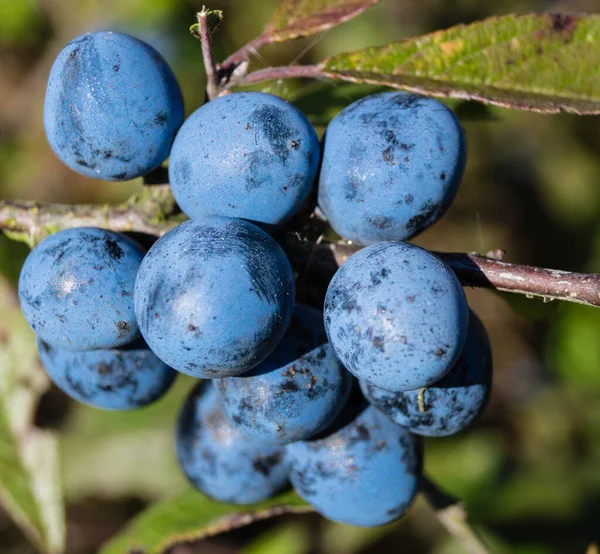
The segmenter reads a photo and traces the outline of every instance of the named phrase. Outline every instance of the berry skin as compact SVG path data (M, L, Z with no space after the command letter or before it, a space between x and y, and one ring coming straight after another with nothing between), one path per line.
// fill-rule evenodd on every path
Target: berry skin
M320 147L316 133L307 118L293 105L278 97L266 93L247 92L231 94L214 100L202 106L187 119L178 133L171 152L169 166L169 177L173 192L179 206L191 219L207 215L220 215L246 219L268 230L273 230L294 215L306 200L316 176L320 155Z
M466 150L463 132L453 112L436 100L404 92L374 94L351 104L332 120L326 131L319 187L319 205L337 233L349 240L365 245L388 240L405 240L421 232L440 218L454 199L463 174L466 158Z
M419 435L438 437L446 436L459 432L471 424L484 410L491 391L492 377L492 355L490 342L484 326L476 315L471 311L467 337L463 352L448 374L438 382L424 389L392 393L365 383L361 383L361 389L369 401L379 410L396 423Z
M462 351L468 327L468 307L464 293L456 277L449 267L436 257L425 250L411 244L396 241L377 244L364 248L343 264L334 276L327 290L324 310L326 331L336 353L346 368L358 378L378 387L394 392L426 387L440 380L450 369Z
M179 462L186 476L195 487L216 500L236 504L250 504L269 498L285 487L288 481L288 469L282 448L267 442L246 437L230 425L224 416L220 407L217 393L211 383L200 383L194 389L184 405L179 418L176 435L176 445Z
M57 348L72 350L110 349L126 345L140 336L134 312L133 293L136 275L145 252L137 243L123 235L101 229L91 228L72 228L55 233L41 242L28 256L22 268L19 281L19 297L23 313L30 326L43 341Z
M337 522L366 527L382 525L394 521L405 514L418 489L421 472L421 449L418 440L406 430L396 425L372 407L367 407L354 420L330 434L317 440L296 442L286 446L286 453L290 466L290 479L295 489L302 498L313 505L318 512L329 519Z
M164 58L151 46L133 37L115 32L96 32L85 34L71 41L59 54L51 70L47 87L44 110L44 122L47 137L51 147L60 160L73 170L86 176L111 181L121 181L136 178L159 166L167 158L175 134L183 121L183 102L180 89L175 77Z
M278 244L266 233L250 223L230 218L209 216L200 219L188 221L171 230L154 244L144 259L137 277L135 288L135 309L142 334L150 347L165 363L177 370L197 378L215 378L238 375L250 370L270 354L284 335L290 320L294 304L295 288L291 266Z
M246 435L282 444L310 438L332 422L344 406L350 389L351 377L339 361L330 344L324 344L326 339L321 312L304 306L297 306L288 331L273 353L260 364L243 376L227 378L215 381L215 385L221 394L221 403L225 414L233 425Z
M176 373L159 359L141 340L118 350L99 350L80 352L56 349L38 339L38 349L42 363L53 382L64 392L77 401L100 409L121 411L136 409L149 405L164 395L173 383Z

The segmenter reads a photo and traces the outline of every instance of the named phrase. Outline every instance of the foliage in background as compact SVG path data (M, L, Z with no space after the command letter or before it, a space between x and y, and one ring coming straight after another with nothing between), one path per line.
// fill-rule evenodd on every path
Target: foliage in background
M33 426L33 415L40 397L49 386L49 379L40 367L37 359L34 336L22 316L14 292L4 280L0 278L0 312L4 316L0 326L0 426L0 501L33 542L44 552L57 554L63 551L65 539L64 534L65 527L62 498L62 487L58 465L58 439L54 433L37 429Z

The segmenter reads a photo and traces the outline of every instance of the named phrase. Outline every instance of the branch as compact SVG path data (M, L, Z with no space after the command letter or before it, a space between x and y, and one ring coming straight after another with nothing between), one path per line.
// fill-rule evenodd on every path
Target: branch
M20 240L33 246L51 234L66 228L86 226L100 227L119 232L137 232L160 236L183 220L168 185L147 186L143 193L118 206L47 204L19 201L0 201L0 230L15 240ZM465 286L493 289L500 291L542 297L545 301L560 300L600 307L600 275L569 272L508 263L499 260L498 252L490 253L492 257L475 254L439 252L435 253L450 266ZM302 277L300 283L320 284L325 287L339 266L361 248L344 242L319 242L326 223L313 214L303 224L302 228L282 233L279 238L292 263Z
M125 203L115 206L92 204L75 205L21 201L0 201L0 228L8 237L27 243L32 247L48 236L61 230L76 227L99 227L119 232L137 232L160 236L179 222L176 216L178 210L168 185L148 186L141 195L134 196Z
M523 294L529 297L535 296L544 298L545 301L560 300L594 306L600 306L600 275L578 273L513 264L475 254L445 253L435 253L450 266L457 275L463 285L472 287L485 288L492 288L500 291Z
M489 550L484 544L474 529L469 524L466 511L463 505L457 499L450 496L441 490L424 475L421 482L421 489L427 500L434 510L438 519L447 531L457 539L469 554L489 554Z
M540 297L546 301L559 300L582 304L590 306L600 307L600 275L578 273L507 263L499 260L496 251L493 258L476 254L433 252L450 266L464 286L493 289L500 291ZM314 248L307 263L307 271L313 278L318 274L325 274L325 279L333 275L338 266L345 262L349 257L358 251L361 247L342 242L320 244Z

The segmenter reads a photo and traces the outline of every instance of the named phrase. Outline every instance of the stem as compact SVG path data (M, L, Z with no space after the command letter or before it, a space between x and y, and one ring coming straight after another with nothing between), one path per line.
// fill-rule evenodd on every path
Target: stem
M291 78L316 78L323 77L322 68L318 65L303 65L299 66L292 66L272 67L259 70L250 73L243 78L235 81L235 86L240 86L247 85L264 81Z
M555 300L561 300L593 306L600 306L600 275L578 273L513 264L475 254L447 253L437 253L456 273L463 285L482 288L492 288L502 291L541 297L548 301Z
M427 477L423 476L421 482L421 489L429 503L435 511L438 519L448 532L457 539L469 554L489 554L489 550L484 544L474 529L469 524L466 511L463 505L456 499L441 490L432 482Z
M199 32L206 75L207 77L207 94L209 101L217 97L219 92L219 83L218 74L213 56L211 36L206 9L204 6L201 11L197 13L197 19L199 26Z
M227 58L220 66L226 74L231 74L234 69L249 58L250 54L259 49L266 44L268 44L268 39L267 35L263 34L249 42Z
M540 297L546 301L559 300L582 304L600 308L600 274L588 274L541 268L532 266L507 263L497 259L499 252L493 251L494 257L488 257L475 254L433 252L450 266L464 286L493 289L500 291ZM319 274L331 277L338 267L362 247L343 242L323 243L314 248L307 271L313 277Z

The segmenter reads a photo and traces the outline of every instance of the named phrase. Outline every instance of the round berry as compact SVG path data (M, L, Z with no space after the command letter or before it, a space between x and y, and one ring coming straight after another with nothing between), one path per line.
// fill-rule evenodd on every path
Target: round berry
M94 228L72 228L54 234L42 241L28 256L22 268L19 281L19 297L23 313L30 326L43 341L57 348L76 350L111 349L127 344L139 337L139 331L134 312L133 293L136 275L144 255L143 249L131 239L113 232Z
M351 377L339 361L330 344L324 344L326 339L321 312L304 306L296 306L294 316L286 334L275 350L266 360L244 375L217 380L215 384L220 393L224 412L233 425L246 435L282 444L310 438L332 422L344 406L350 389Z
M272 352L285 333L292 314L295 294L294 278L290 264L280 247L269 235L252 224L231 218L207 216L201 219L188 221L171 230L155 243L143 260L135 285L135 309L142 334L153 351L170 366L179 371L200 378L215 378L242 374L257 365Z
M406 430L396 425L372 407L367 407L353 420L325 437L310 441L300 441L286 446L286 453L290 466L290 479L295 489L302 498L313 505L318 512L327 518L337 522L366 527L382 525L393 521L404 515L411 503L418 489L422 466L420 445L415 437Z
M326 330L330 341L344 366L358 378L378 387L391 391L410 390L428 386L438 381L448 372L462 351L468 327L468 307L464 293L455 275L445 263L425 250L411 244L396 241L377 244L365 248L347 260L335 274L327 290L324 310Z
M176 132L183 121L183 100L175 77L164 58L151 46L133 37L115 32L95 32L85 34L73 40L60 52L51 70L47 87L44 109L44 122L47 137L51 147L60 160L73 170L87 176L110 181L121 181L135 178L159 166L167 157Z
M320 148L316 133L307 118L293 105L278 97L266 93L246 92L231 94L214 100L202 106L187 119L179 131L172 148L169 165L169 177L174 196L182 210L192 219L206 215L220 215L246 219L268 230L276 228L296 213L306 200L315 178L319 162Z
M194 389L184 405L179 418L176 436L177 455L182 469L192 484L204 493L218 501L236 504L250 504L269 498L285 487L288 481L288 468L281 448L270 443L247 437L231 426L221 411L217 393L210 383L200 383Z
M454 199L464 171L466 156L465 142L462 129L452 111L436 100L405 92L392 92L368 96L350 105L334 118L327 127L319 185L319 205L336 232L346 239L365 245L388 240L404 240L421 232L440 218Z
M361 388L368 400L379 410L396 423L419 435L440 437L454 434L468 427L484 410L491 391L492 377L492 354L490 342L484 326L476 315L471 311L467 338L461 356L449 372L438 382L422 389L393 393L363 382Z
M131 410L149 405L164 395L173 383L176 373L159 359L141 340L121 349L76 352L54 348L38 339L38 349L42 363L53 382L65 393L79 402L98 408L108 410Z

